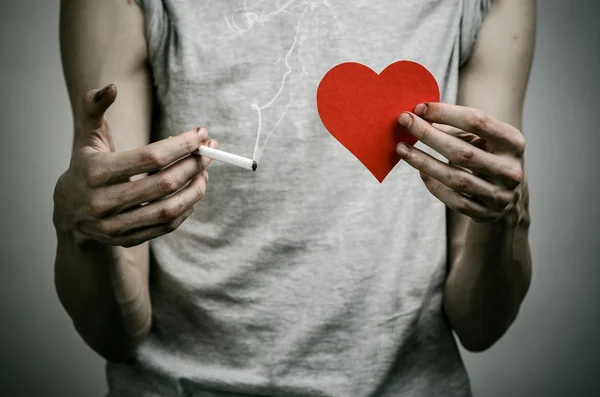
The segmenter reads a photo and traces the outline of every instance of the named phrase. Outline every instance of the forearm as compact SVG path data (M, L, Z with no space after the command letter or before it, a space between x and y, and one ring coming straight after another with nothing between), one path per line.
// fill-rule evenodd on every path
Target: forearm
M498 183L498 176L502 177L502 172L489 172L487 176L496 175L488 180L496 186L496 192L501 193L512 186L515 181L521 179L517 188L515 206L499 220L489 223L478 223L466 216L449 210L449 272L445 288L444 306L451 324L463 345L470 350L479 351L487 349L503 335L516 317L531 281L531 256L529 240L529 194L526 174L522 179L517 171L509 184ZM497 142L487 142L493 153L501 153L495 160L502 161L511 158L504 170L512 169L522 171L524 166L516 167L517 161L524 158L524 144L516 150L514 129L522 131L523 106L534 52L536 24L536 0L495 1L482 26L471 57L460 73L457 104L477 109L513 127L504 129L496 123L497 131L505 131L504 135L498 137ZM503 145L512 149L506 152Z
M55 261L55 285L60 301L71 318L77 331L88 345L101 356L112 361L121 361L127 358L136 345L142 340L149 330L151 321L151 307L147 287L147 281L140 280L143 276L138 269L130 264L133 255L147 255L148 248L145 244L128 251L89 240L85 242L77 241L73 233L56 227L58 244ZM118 253L125 256L119 258Z
M503 335L515 319L529 287L531 279L531 254L528 234L530 222L528 189L526 179L520 187L516 205L503 220L493 223L477 223L463 215L448 213L455 225L463 221L465 227L457 227L462 232L454 234L450 242L450 269L445 288L444 306L453 328L466 348L475 351L486 350Z
M92 187L89 182L90 169L110 170L112 164L102 163L91 164L76 148L99 152L101 158L108 152L123 152L147 145L149 141L152 107L152 88L144 29L144 16L140 7L131 2L80 0L76 1L60 1L60 44L62 64L74 116L74 147L69 180L65 183L64 173L56 187L54 199L55 208L54 219L58 243L55 262L55 283L58 296L81 336L96 352L111 360L120 360L126 357L149 329L151 318L151 310L148 292L148 243L130 249L106 245L90 238L84 243L73 230L83 220L93 224L97 220L89 211ZM109 83L118 83L120 105L107 110L114 98L110 102L87 99L86 94ZM115 86L110 96L117 96Z

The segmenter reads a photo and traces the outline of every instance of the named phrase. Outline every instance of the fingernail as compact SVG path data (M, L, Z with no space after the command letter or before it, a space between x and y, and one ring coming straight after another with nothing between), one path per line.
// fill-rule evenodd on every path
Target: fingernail
M428 107L426 104L422 103L423 104L418 104L414 109L414 113L420 116L424 115L428 108Z
M95 97L95 102L99 102L104 96L109 89L114 85L112 84L110 84L106 86L97 93Z
M199 127L197 130L199 136L203 141L207 139L208 137L208 131L207 129L203 127Z
M207 171L204 171L204 175L207 183L209 180L209 175Z
M410 127L412 123L412 117L409 113L405 112L401 114L398 119L399 123L406 128L410 128Z
M409 149L407 145L403 143L401 143L397 145L397 151L398 155L402 157L406 157L409 153Z
M216 148L218 145L218 143L214 140L210 140L208 144L208 146L212 148Z

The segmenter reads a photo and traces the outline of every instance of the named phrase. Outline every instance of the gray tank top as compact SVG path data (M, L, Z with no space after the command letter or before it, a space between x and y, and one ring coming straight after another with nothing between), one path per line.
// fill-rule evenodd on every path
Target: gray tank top
M436 77L443 102L455 103L459 66L469 58L480 24L492 0L220 0L139 0L146 16L149 53L155 88L154 139L162 139L204 124L223 150L247 157L260 157L256 173L214 161L211 166L209 189L193 215L177 231L152 241L151 288L153 324L150 334L129 362L106 366L111 397L374 396L471 396L469 380L441 304L446 270L446 207L428 192L416 171L401 161L381 185L324 127L317 113L316 92L320 80L331 67L344 62L360 62L378 72L399 59L420 62ZM417 146L440 158L422 144Z

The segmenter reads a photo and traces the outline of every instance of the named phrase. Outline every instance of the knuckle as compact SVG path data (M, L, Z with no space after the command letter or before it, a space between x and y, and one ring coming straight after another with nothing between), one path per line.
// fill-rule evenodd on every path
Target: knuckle
M471 186L471 180L465 175L459 174L451 177L450 182L451 187L456 190L463 191L467 189Z
M499 191L494 192L494 198L495 206L498 208L504 208L506 207L513 201L515 194L513 191L501 190L497 190Z
M117 233L109 222L101 221L97 223L98 230L99 230L103 235L111 237L115 235Z
M432 177L426 174L422 173L421 172L420 176L427 190L434 196L440 198L440 196L439 196L442 185L439 181L436 180Z
M180 226L181 222L179 219L175 219L168 223L166 227L167 231L171 232L175 230Z
M429 159L427 155L420 155L422 153L418 153L420 154L416 156L413 149L411 149L409 153L410 153L410 157L417 161L418 165L418 169L422 171L428 171L430 166L429 161Z
M477 130L485 130L489 125L491 120L490 119L490 115L489 117L486 113L479 111L474 111L470 118L468 122L469 126L474 128Z
M169 221L176 217L174 208L170 206L166 207L163 207L160 211L160 219L164 221Z
M193 207L186 209L178 218L177 218L173 220L166 226L169 231L173 231L182 225L185 220L193 213Z
M524 136L521 132L517 130L517 132L514 136L514 145L518 153L518 154L522 154L525 152L526 146L526 140Z
M160 211L160 218L165 221L173 221L181 215L182 211L182 204L178 201L174 201L172 202L168 202Z
M100 186L105 184L109 178L109 173L107 169L103 167L98 165L90 164L86 169L85 175L86 177L86 182L89 187L95 187Z
M100 217L104 215L106 211L106 207L104 203L104 199L100 194L96 193L92 193L90 197L89 204L89 209L91 214L95 217Z
M208 157L202 156L197 161L196 166L196 170L199 172L201 172L207 169L210 164L212 159Z
M171 172L166 172L157 180L157 189L159 193L164 195L176 192L179 187L179 182L177 177Z
M515 201L518 197L517 192L514 190L507 192L505 200L504 199L505 203L504 208L505 208L515 202Z
M85 182L88 187L92 187L96 186L98 178L96 169L93 167L87 166L83 171L82 173L85 180Z
M189 137L185 139L184 143L186 152L189 154L193 153L198 147L200 143L196 140L200 140L199 139L198 135L194 133L193 136L189 136Z
M414 149L412 145L406 145L407 149L407 153L404 159L406 162L411 163L414 159Z
M421 136L420 140L424 142L428 142L429 138L430 138L431 134L430 124L423 122L424 123L419 123L419 125L417 128L417 130L420 136Z
M429 105L432 106L434 111L437 113L438 119L442 123L444 122L446 117L445 106L441 106L441 105L436 104L434 105Z
M516 171L515 169L512 179L516 184L520 184L523 182L524 178L524 172L522 168L520 166Z
M139 157L139 162L146 166L155 167L163 167L163 161L161 157L154 148L149 147L141 151Z
M437 181L436 181L432 178L430 178L427 184L426 183L428 189L435 197L439 197L441 193L442 187L443 189L443 184Z
M515 185L518 185L522 183L524 179L524 171L522 167L518 166L519 167L508 168L504 170L504 176Z
M462 165L468 165L472 163L475 156L475 151L472 149L468 147L460 147L455 151L454 160L456 162Z

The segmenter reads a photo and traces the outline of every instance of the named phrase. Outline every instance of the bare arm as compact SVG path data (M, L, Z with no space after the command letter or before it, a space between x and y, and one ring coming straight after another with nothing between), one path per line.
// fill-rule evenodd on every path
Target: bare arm
M457 105L434 103L418 104L412 112L403 112L398 122L420 141L438 152L450 161L448 165L419 149L400 142L397 148L398 154L409 164L419 171L427 189L448 207L449 271L444 293L444 307L453 328L465 348L474 351L482 351L493 345L506 331L515 319L529 286L531 277L531 261L528 235L530 219L528 207L528 190L524 167L525 138L520 130L524 98L532 60L535 31L535 0L496 0L481 30L472 57L461 71Z
M72 319L76 329L91 348L110 361L126 360L150 330L152 316L148 282L149 240L176 230L191 214L206 192L210 159L196 154L201 145L218 146L217 140L208 141L208 130L199 127L158 142L149 143L152 95L143 30L144 24L141 11L136 4L122 0L63 0L61 10L61 46L65 75L74 112L74 135L72 156L68 170L59 178L54 191L54 222L58 243L55 262L55 285L61 302ZM110 84L101 90L94 89L107 83L115 83L121 88L119 103L111 107L117 98L117 86Z
M110 124L115 151L124 151L149 144L152 99L150 77L146 61L146 47L143 16L139 7L122 0L63 0L61 4L60 23L60 41L63 66L76 124L79 116L86 111L82 99L89 90L115 82L119 89L119 103L106 112L106 121ZM83 339L98 353L111 360L123 360L147 332L150 325L151 311L148 293L148 242L129 248L109 246L92 240L81 245L69 230L61 228L58 220L57 225L58 244L55 266L55 282L59 297Z
M105 116L111 127L116 151L123 151L147 145L150 141L150 127L152 107L152 88L147 56L147 45L144 32L144 19L142 11L135 3L124 0L104 0L100 2L89 0L62 0L60 16L60 43L63 68L74 115L81 113L82 99L88 90L105 86L112 83L119 87L119 106L113 106L107 111Z
M531 258L528 234L530 221L527 179L525 174L517 191L516 204L508 215L498 222L490 223L478 223L469 217L453 210L448 210L450 272L445 289L445 308L454 329L465 348L474 351L482 351L493 345L508 329L516 317L530 284L531 276ZM461 72L458 105L476 108L497 119L521 130L523 107L534 49L536 17L535 0L496 0L482 27L473 55Z

